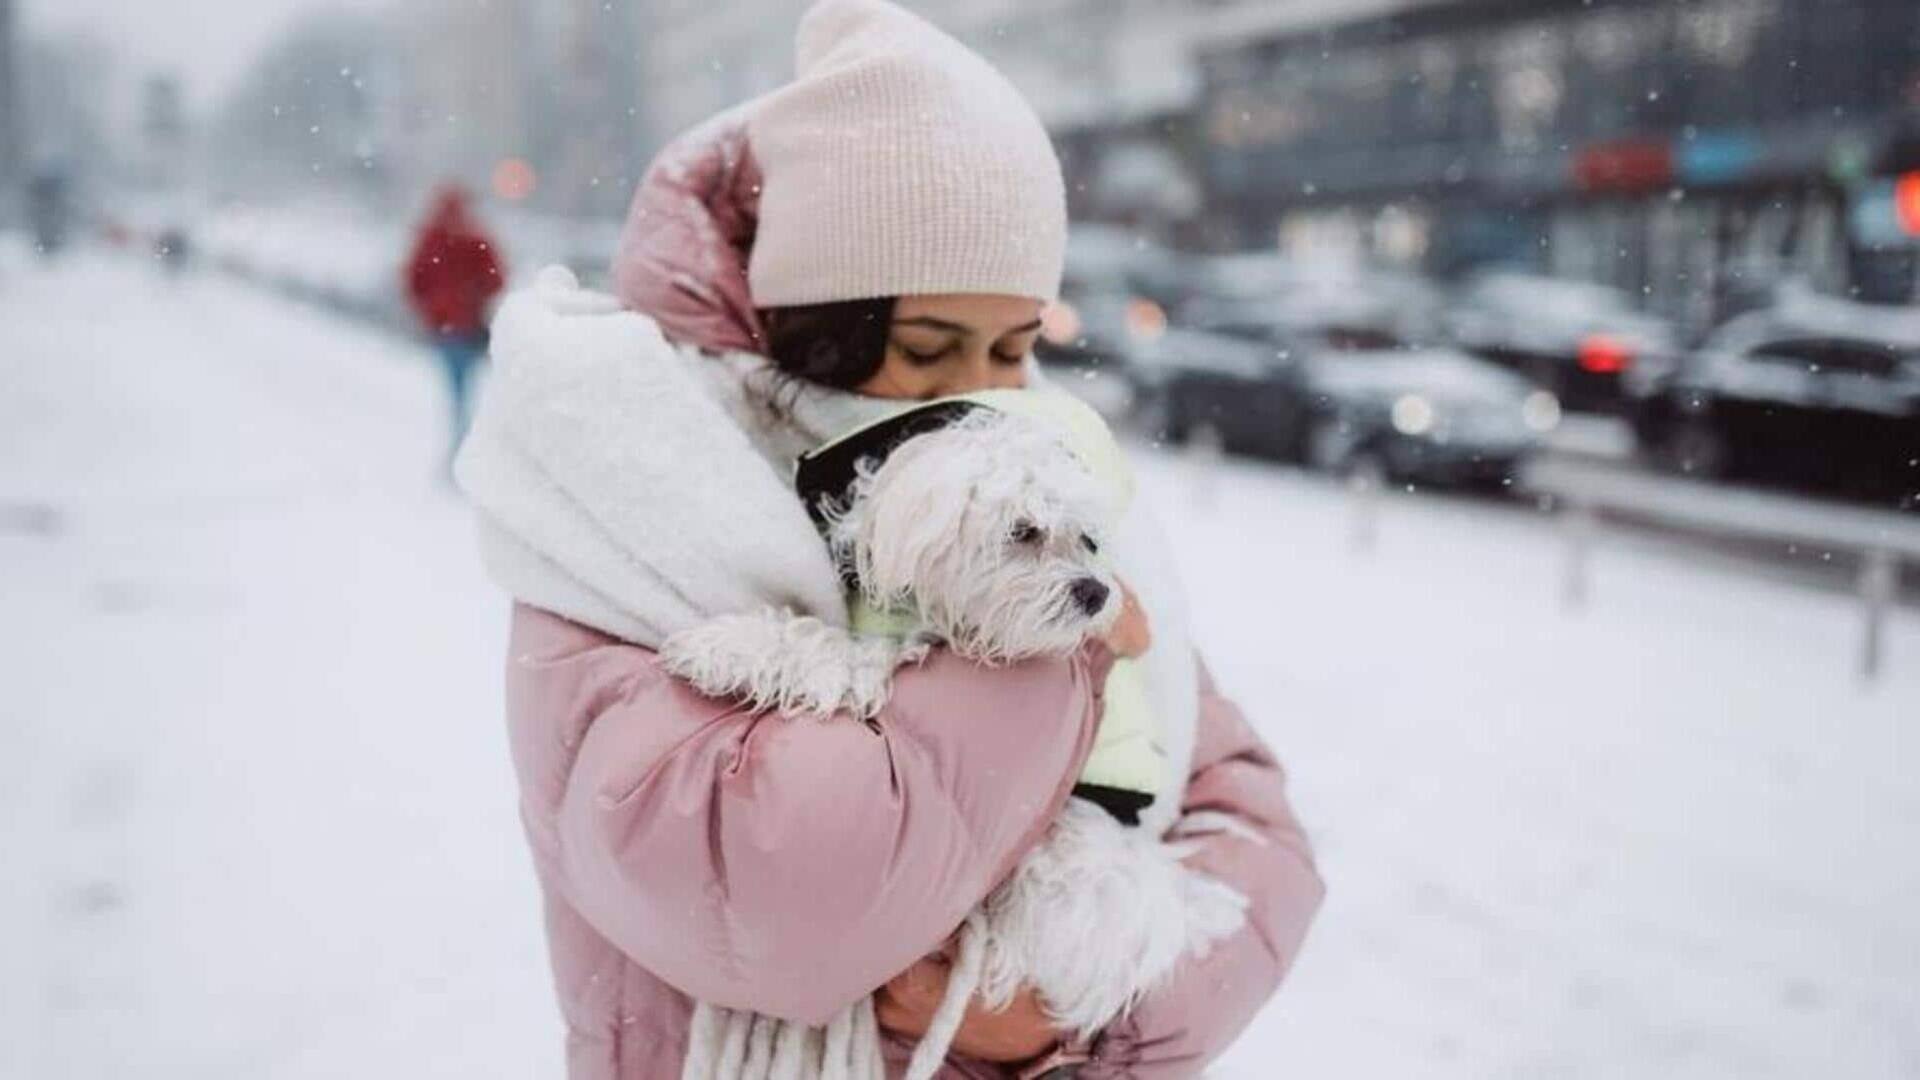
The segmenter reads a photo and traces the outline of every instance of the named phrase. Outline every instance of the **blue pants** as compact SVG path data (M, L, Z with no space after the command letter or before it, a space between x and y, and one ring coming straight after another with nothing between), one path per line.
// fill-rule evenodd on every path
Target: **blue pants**
M483 358L488 344L486 336L484 332L473 334L447 334L436 337L435 345L446 381L450 402L448 463L450 464L469 426L471 411L472 377Z

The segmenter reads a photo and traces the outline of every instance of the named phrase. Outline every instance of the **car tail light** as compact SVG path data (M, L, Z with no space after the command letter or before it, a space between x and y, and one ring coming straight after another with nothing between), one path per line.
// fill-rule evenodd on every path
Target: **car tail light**
M1577 357L1578 364L1582 370L1597 374L1620 374L1632 366L1633 352L1625 343L1607 335L1597 334L1588 336L1581 341Z

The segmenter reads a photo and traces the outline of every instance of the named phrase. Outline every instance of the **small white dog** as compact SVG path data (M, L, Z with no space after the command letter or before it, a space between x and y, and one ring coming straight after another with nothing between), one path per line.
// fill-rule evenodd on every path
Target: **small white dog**
M661 654L667 669L709 695L740 698L756 708L826 717L845 713L871 722L886 702L894 669L923 658L935 642L986 665L1068 654L1111 630L1124 593L1100 554L1101 537L1116 510L1110 495L1053 430L1037 421L989 409L935 405L922 423L883 431L883 443L838 447L841 498L813 510L854 592L852 629L774 610L720 617L667 639ZM1245 900L1235 890L1180 866L1183 849L1124 825L1094 804L1073 798L1043 841L967 921L947 995L907 1075L928 1077L938 1066L968 1000L977 988L990 1005L1003 1005L1022 986L1034 987L1062 1028L1092 1033L1112 1021L1191 953L1200 953L1243 923Z
M721 616L667 639L661 653L669 671L711 696L740 698L755 708L826 717L843 711L868 720L884 707L896 667L923 658L931 644L942 643L977 663L998 664L1041 656L1064 655L1108 631L1119 614L1122 594L1111 570L1098 559L1100 538L1112 512L1097 482L1054 435L1037 422L979 409L902 442L879 463L863 458L844 497L821 513L829 545L855 587L855 618L851 629L777 610Z

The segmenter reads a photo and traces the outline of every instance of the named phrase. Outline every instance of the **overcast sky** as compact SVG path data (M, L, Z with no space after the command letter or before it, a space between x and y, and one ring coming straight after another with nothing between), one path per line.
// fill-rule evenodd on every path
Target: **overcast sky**
M92 29L138 68L178 72L192 101L199 103L227 88L266 43L298 16L316 10L368 10L387 6L386 0L21 0L19 7L26 32L76 27Z

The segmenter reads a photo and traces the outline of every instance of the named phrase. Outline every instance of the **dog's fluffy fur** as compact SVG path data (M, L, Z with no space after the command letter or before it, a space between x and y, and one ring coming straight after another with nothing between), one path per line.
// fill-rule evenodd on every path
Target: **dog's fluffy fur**
M994 664L1069 652L1109 628L1119 613L1121 590L1098 552L1111 511L1094 480L1052 435L1031 421L984 412L906 442L877 466L863 465L847 497L829 510L828 541L837 558L852 570L864 601L879 610L911 609L920 629L901 638L863 637L815 619L772 611L724 616L669 637L661 652L668 670L710 695L743 699L754 706L825 717L843 711L868 719L886 703L893 668L922 658L935 640L978 662ZM1090 612L1075 599L1075 586L1089 580L1099 582L1106 599Z
M894 669L925 657L930 641L918 634L905 640L858 636L816 618L768 609L759 612L720 616L668 638L660 654L669 671L712 697L737 698L756 711L772 710L824 720L842 711L869 720L886 704Z
M1033 421L983 412L905 442L877 465L862 465L847 498L828 512L828 544L856 579L863 601L880 610L912 610L920 629L901 637L865 638L817 620L775 612L722 617L667 639L661 654L669 670L711 695L740 697L755 706L824 717L843 712L869 719L884 706L895 667L921 658L936 640L984 664L1068 653L1112 627L1123 593L1098 551L1113 510L1092 476L1051 433ZM980 991L990 1004L1004 1004L1020 986L1035 987L1061 1027L1090 1034L1112 1021L1191 953L1199 953L1243 924L1245 900L1234 890L1179 865L1182 848L1121 824L1090 803L1072 799L1047 836L970 920L964 945L979 950ZM1088 595L1088 578L1102 585L1105 599L1091 609L1074 594Z
M911 608L927 632L962 655L989 664L1067 653L1109 628L1118 614L1120 589L1098 553L1112 510L1094 479L1052 434L1034 422L988 412L971 415L946 428L907 441L876 467L861 469L847 498L830 513L829 541L839 561L852 569L865 602L881 610ZM1099 583L1107 598L1097 609L1085 610L1073 599L1074 586L1090 579Z
M1003 1006L1024 985L1037 989L1059 1027L1091 1036L1170 974L1185 955L1203 956L1209 947L1242 927L1247 902L1240 893L1213 879L1187 870L1179 862L1188 849L1120 826L1104 811L1086 800L1069 799L1046 838L984 903L986 942L980 994L991 1007Z

